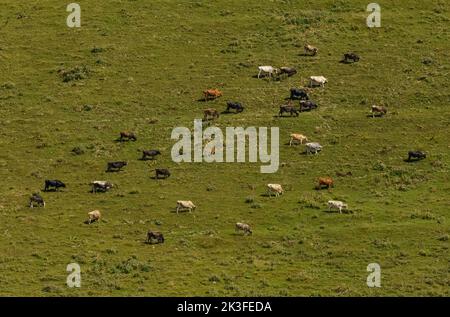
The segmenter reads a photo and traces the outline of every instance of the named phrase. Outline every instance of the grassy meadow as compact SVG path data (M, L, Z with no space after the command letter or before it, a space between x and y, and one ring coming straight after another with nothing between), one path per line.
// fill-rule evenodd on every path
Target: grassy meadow
M443 0L381 0L381 28L366 27L368 1L220 0L203 1L145 0L76 1L81 5L81 28L68 28L66 4L57 0L3 1L0 19L0 296L450 296L449 210L450 206L450 140L450 62L450 4ZM241 101L246 109L240 114L221 115L215 123L218 127L280 127L280 169L274 174L260 174L260 163L174 163L170 157L172 128L182 126L193 129L193 119L203 117L203 109L211 107L223 112L227 100ZM278 107L285 102L291 87L304 87L312 74L328 77L326 88L315 88L310 95L319 107L296 118L277 118ZM298 74L280 81L254 78L259 65L289 66L297 68ZM287 146L290 133L301 133L324 146L321 154L314 156L303 155L305 145ZM82 287L68 288L66 266L73 261L81 265ZM381 264L381 288L369 288L366 283L368 263ZM91 194L89 183L94 180L108 180L118 186L105 194ZM329 213L325 203L331 199L346 201L352 213ZM151 246L144 243L148 229L163 231L167 242ZM45 179L60 179L68 185L61 192L42 192ZM175 214L176 200L192 200L198 207L193 213ZM287 192L278 198L264 196L267 183L281 183ZM225 96L207 103L198 101L206 88L219 88ZM368 117L371 104L386 104L389 113L383 118ZM46 208L28 208L30 194L40 191L46 202ZM163 154L154 161L139 161L141 149L160 149ZM405 162L409 149L427 151L427 159L412 163ZM254 228L252 237L234 233L235 222L247 222ZM107 161L129 161L121 173L105 173ZM151 169L168 167L173 175L166 180L154 180ZM335 188L315 190L318 177L334 177ZM104 219L91 225L83 224L89 210L99 209ZM362 59L354 64L339 63L345 51L356 51ZM137 142L115 142L122 130L135 131ZM317 57L302 56L305 42L320 48ZM60 71L81 70L79 79L62 77ZM352 176L336 176L350 171Z

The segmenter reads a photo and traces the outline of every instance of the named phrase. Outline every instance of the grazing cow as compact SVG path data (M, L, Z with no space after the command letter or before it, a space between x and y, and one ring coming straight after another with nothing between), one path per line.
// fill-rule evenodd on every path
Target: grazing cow
M276 68L272 66L260 66L258 67L259 71L258 76L256 77L260 78L260 75L263 73L265 73L269 75L270 78L271 76L272 78L273 74L278 74L279 70Z
M64 188L67 186L64 183L58 180L45 180L45 186L44 191L49 191L53 187L56 192L58 189L59 188Z
M309 100L309 98L307 93L305 90L296 88L291 88L290 91L290 99L292 100L296 99L305 100Z
M352 52L348 52L350 53L345 53L344 56L344 60L342 60L346 63L349 63L350 61L354 62L358 62L360 59L360 57L356 54Z
M290 116L294 115L297 116L299 115L299 113L297 109L292 105L290 104L286 104L288 105L284 105L280 106L279 110L279 114L280 118L286 111L286 113L290 113Z
M318 51L318 48L315 47L311 45L307 44L304 46L305 54L306 54L314 56L317 55Z
M98 191L105 192L112 188L113 186L113 184L107 181L93 181L91 184L92 188L92 192L95 193Z
M127 162L123 161L118 161L116 162L108 162L107 164L107 168L106 172L117 172L121 170L124 166L127 166Z
M163 178L161 179L165 179L169 177L170 177L171 174L170 173L168 169L155 169L155 178L158 179Z
M100 220L101 216L101 212L99 210L95 210L88 213L88 220L84 223L89 224L90 224L99 220Z
M309 154L313 153L316 154L320 151L322 150L322 146L318 143L316 142L312 142L310 143L306 143L306 153Z
M215 99L221 96L222 96L222 92L220 90L216 89L209 89L204 91L203 92L205 101Z
M30 208L34 208L35 203L38 207L40 206L45 207L45 202L42 196L37 193L33 193L31 197L30 198L30 202L29 206Z
M179 200L178 202L177 200L176 213L177 211L177 215L180 210L187 210L190 212L196 209L196 206L191 202L193 201L185 201Z
M251 226L245 223L238 223L240 222L236 223L235 228L236 232L241 231L243 231L245 236L246 235L248 234L251 235L252 233Z
M375 113L377 113L381 116L387 114L387 108L383 106L381 106L373 105L371 108L372 117L375 117Z
M328 82L326 78L323 76L311 76L310 79L310 87L315 87L319 86L324 87L325 83L327 83Z
M156 243L164 243L164 237L162 233L161 232L153 231L149 230L147 234L147 243L152 244L153 244L153 241L156 240Z
M269 197L271 197L272 194L275 194L275 197L277 197L282 194L283 194L284 190L283 190L281 185L279 184L267 184L267 192Z
M119 140L121 141L128 140L136 141L137 139L137 138L133 132L122 131L121 133L120 131L120 136Z
M408 154L408 161L412 161L413 157L416 160L421 160L426 158L426 153L421 151L409 151Z
M289 77L290 77L296 74L297 72L298 71L294 68L290 67L281 67L280 70L280 75L286 74L288 78Z
M329 202L328 200L328 205L329 211L333 211L331 210L335 209L339 210L339 213L342 213L342 209L348 210L348 205L342 202L343 201L330 200Z
M305 136L301 134L296 134L294 133L290 135L290 140L289 145L291 146L294 141L297 143L298 142L300 142L300 144L303 144L303 142L307 142L308 140L309 139Z
M334 182L332 178L328 177L320 177L318 180L318 189L322 189L324 185L327 189L329 189L327 188L334 187Z
M216 109L210 108L204 110L204 120L214 119L219 118L219 113Z
M299 111L302 112L310 111L317 108L317 104L314 102L310 100L301 100L300 103L300 107Z
M161 155L161 152L158 150L143 150L142 153L143 154L141 160L145 160L149 157L153 160L157 155Z
M235 110L237 114L238 113L243 112L244 108L241 103L237 102L232 102L228 101L227 103L227 107L226 112L230 112L231 109Z

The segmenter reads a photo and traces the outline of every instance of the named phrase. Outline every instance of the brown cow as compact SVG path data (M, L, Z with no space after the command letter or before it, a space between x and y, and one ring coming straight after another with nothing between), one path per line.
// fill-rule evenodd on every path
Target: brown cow
M134 133L133 132L123 131L121 132L120 133L120 139L119 139L120 141L129 140L136 141L137 139Z
M328 190L328 188L333 187L334 187L334 183L332 178L328 177L321 177L317 180L319 181L318 188L318 189L322 189L324 185Z
M381 116L385 115L386 113L387 115L387 109L383 106L381 106L373 105L371 109L372 117L375 117L375 113L377 113Z
M205 101L218 98L218 97L222 96L222 92L220 90L216 89L209 89L204 91L203 92Z
M216 109L210 108L204 110L204 120L214 119L219 118L219 113Z

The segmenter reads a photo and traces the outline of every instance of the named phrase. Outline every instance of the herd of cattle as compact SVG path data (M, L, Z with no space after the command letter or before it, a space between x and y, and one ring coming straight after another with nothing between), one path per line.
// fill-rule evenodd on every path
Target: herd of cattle
M284 113L297 116L301 112L314 110L318 107L316 103L310 100L307 89L291 88L288 104L280 106L278 116L282 117ZM306 154L317 154L322 150L322 146L317 142L309 142L308 137L299 133L291 133L290 137L289 146L295 144L305 144ZM292 76L297 73L296 69L289 67L258 66L258 79L263 75L270 77L283 75ZM92 193L106 192L115 187L109 181L96 181L90 183ZM178 200L176 204L176 213L183 211L191 212L196 209L196 205L191 201L187 200ZM344 210L348 210L348 205L342 201L334 200L329 200L327 204L329 211L336 210L340 213ZM61 180L45 180L44 191L55 191L66 186ZM273 196L277 197L283 194L284 190L281 184L267 184L267 197ZM147 243L164 243L164 237L161 232L149 230L147 234ZM319 177L316 189L329 189L335 185L332 177ZM214 88L203 91L204 101L217 99L223 95L222 91ZM128 164L126 161L107 162L106 172L118 172ZM39 193L33 193L29 202L29 207L45 207L45 201ZM310 76L309 87L323 87L329 81L323 76ZM237 114L244 111L244 106L239 102L227 101L225 113L229 113L232 109ZM387 115L387 110L385 106L372 105L371 110L372 117ZM247 235L252 235L252 230L249 224L239 222L235 224L235 231L240 231ZM219 118L219 112L215 109L209 108L204 110L204 120L214 120ZM84 223L89 224L101 220L101 213L98 209L88 213L88 218ZM162 153L158 150L143 150L141 160L154 159ZM137 141L136 133L124 131L120 132L119 141ZM409 151L407 161L426 159L426 153L419 151ZM164 168L156 168L155 173L155 179L166 179L171 175L169 170ZM353 52L345 53L342 62L347 63L360 61L360 57ZM305 55L314 56L318 54L318 49L310 45L304 45ZM293 104L294 99L299 101L299 108ZM343 176L352 175L349 173L341 175Z

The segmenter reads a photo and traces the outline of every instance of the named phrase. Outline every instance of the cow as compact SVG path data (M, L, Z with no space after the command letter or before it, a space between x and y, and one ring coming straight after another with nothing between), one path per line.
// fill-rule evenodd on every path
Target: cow
M305 100L309 100L309 98L307 93L305 90L296 88L291 88L290 91L290 99L292 100L296 99Z
M95 210L88 213L88 220L84 223L89 224L91 224L92 223L100 220L101 216L101 212L99 210Z
M54 188L54 191L57 191L59 187L60 188L65 188L66 186L62 181L58 180L45 180L45 186L44 191L48 191L52 188Z
M381 116L387 114L387 110L386 107L382 106L372 105L371 109L372 117L375 117L375 113L377 113Z
M320 177L318 180L318 189L322 189L324 185L328 190L330 187L334 187L334 182L332 178L328 177Z
M107 181L93 181L91 184L92 188L92 192L95 193L99 191L101 192L105 192L112 188L113 188L113 184Z
M241 231L243 231L244 235L248 235L246 234L252 235L252 231L250 225L246 224L247 223L243 223L238 222L235 226L235 230L236 232Z
M282 194L283 194L284 190L283 190L281 185L279 184L267 184L267 193L270 198L274 193L275 197L277 197Z
M136 141L137 139L136 135L132 132L122 131L121 133L120 131L120 136L119 140L122 141L129 140Z
M316 86L324 87L325 83L329 82L328 81L324 76L311 76L310 79L310 87L318 87Z
M243 112L244 108L241 103L237 102L234 102L228 101L227 104L226 112L230 112L231 109L235 110L237 114L238 113Z
M292 105L290 104L286 104L288 105L284 105L280 106L279 110L279 114L277 114L281 117L286 111L286 113L290 113L290 116L294 115L297 116L299 115L299 113L297 109Z
M349 52L344 54L344 59L342 60L346 63L349 63L350 61L354 62L358 62L360 59L360 57L356 54L352 52Z
M309 139L305 136L301 134L292 133L294 134L290 134L290 139L289 146L291 146L294 141L299 142L301 143L299 144L303 144L303 142L307 142L308 140Z
M290 77L296 74L297 72L298 71L294 68L290 67L281 67L280 70L280 75L286 74L288 78L289 77Z
M329 211L333 211L331 210L335 209L339 210L339 214L340 212L341 214L343 209L347 210L349 206L341 201L333 200L329 200L327 204L328 204Z
M310 100L301 100L300 102L300 106L299 111L302 112L310 111L317 108L317 104L314 102Z
M142 152L142 156L141 160L145 160L149 157L152 161L157 155L161 155L161 152L158 150L143 150Z
M322 150L322 146L318 143L316 142L312 142L310 143L306 143L306 153L309 154L313 153L316 154L320 151Z
M116 162L108 162L107 164L107 168L106 172L117 172L121 170L125 165L126 167L128 163L124 161L118 161Z
M304 47L305 54L314 56L317 55L318 51L318 48L315 47L311 45L307 44Z
M220 90L216 89L210 89L203 91L204 99L205 101L210 100L212 100L222 96L222 92Z
M153 244L153 241L156 240L156 243L164 243L164 237L162 233L161 232L153 231L149 230L147 234L147 243L152 244Z
M408 161L412 161L413 157L416 160L421 160L426 158L426 153L421 151L409 151L408 154Z
M179 200L178 202L177 200L176 213L177 211L177 215L180 210L187 210L190 212L191 212L196 209L196 206L191 202L193 201L185 201Z
M210 108L204 110L204 120L208 120L211 119L213 120L219 118L219 113L216 109Z
M271 76L272 78L273 74L278 74L279 70L276 68L272 66L259 66L258 68L259 72L257 78L260 78L260 75L263 73L265 73L269 75L270 78Z
M155 169L155 179L159 179L161 178L165 179L169 177L170 177L171 174L170 173L168 169Z
M43 198L40 194L34 192L30 198L29 208L34 208L35 203L37 206L38 207L43 206L41 207L45 207L45 202Z

